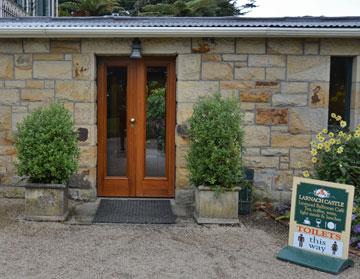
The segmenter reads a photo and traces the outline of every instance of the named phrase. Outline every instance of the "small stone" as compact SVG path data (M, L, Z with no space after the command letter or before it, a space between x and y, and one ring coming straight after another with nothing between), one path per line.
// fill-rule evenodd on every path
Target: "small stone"
M285 109L257 109L256 112L256 123L259 124L274 125L283 124L287 124L288 122L288 110L287 108Z
M268 146L270 143L270 128L265 126L259 126L256 125L252 126L245 126L244 129L244 146L247 147Z
M182 188L189 187L190 183L188 178L189 174L188 170L185 168L176 167L176 179L175 183L177 188Z
M296 169L302 169L306 168L308 169L313 167L313 165L311 161L311 153L310 155L309 149L298 149L292 148L290 151L290 167Z
M7 38L4 38L0 39L0 53L12 54L13 53L22 53L23 49L22 48L22 40L20 39L13 39Z
M311 135L302 135L282 134L276 134L272 133L271 140L271 146L276 147L300 147L298 148L305 147L309 147L311 139Z
M94 103L75 103L75 108L74 112L75 116L75 124L79 125L80 124L95 124L96 119L95 118L95 114L96 110L95 105Z
M252 81L221 81L220 84L220 88L223 89L247 89L254 88L254 82Z
M80 152L79 163L80 167L84 168L91 167L96 167L97 155L97 147L95 146L80 146Z
M50 51L50 44L49 39L41 39L38 38L34 39L25 39L23 40L24 52L27 53L46 53Z
M274 81L285 80L286 74L286 69L284 68L266 68L266 80L272 80Z
M261 80L265 79L265 69L263 68L258 68L252 67L254 68L235 68L235 79L242 80Z
M279 82L275 81L257 81L256 80L255 87L259 87L274 88L279 88Z
M22 101L35 102L46 102L54 99L54 94L53 90L47 89L22 89L21 92L21 99Z
M304 94L274 94L272 97L272 105L275 106L293 106L291 107L300 106L306 106L308 101L308 96Z
M229 54L223 54L222 56L224 61L228 61L241 62L247 62L247 55L243 55Z
M72 55L73 59L72 58L73 68L73 77L76 79L86 80L89 79L92 73L91 69L92 69L90 60L91 60L89 55L76 54Z
M181 103L183 102L186 103L196 102L197 101L199 97L217 93L219 92L219 88L218 83L217 81L178 81L177 84L177 101Z
M222 58L220 54L204 54L200 55L202 56L202 61L205 62L221 62L222 60Z
M281 92L285 94L295 94L304 93L308 94L308 83L306 82L281 82Z
M261 155L264 156L287 156L289 153L289 149L287 148L280 148L266 147L261 149Z
M15 55L15 66L22 69L28 69L32 68L32 56L29 54L21 54L19 55Z
M51 40L50 47L51 45L51 52L54 53L67 53L65 54L72 53L79 53L80 51L80 41L71 39L69 40L60 40L54 39L56 40Z
M44 53L40 53L38 54L33 54L33 60L36 61L63 61L64 59L64 54L60 54Z
M15 89L0 89L0 104L5 105L11 105L19 103L20 99L19 94L19 90ZM0 108L4 108L2 107L0 107Z
M71 79L72 77L72 63L69 61L34 61L33 69L34 73L34 78L41 79Z
M15 67L15 79L32 79L32 72L33 74L32 68L29 68Z
M320 55L343 55L348 56L355 55L355 56L360 54L360 40L358 39L352 39L340 38L342 39L337 38L333 38L331 39L321 39L320 46Z
M319 54L319 48L320 50L319 43L320 42L305 42L304 49L304 54L309 55L315 55Z
M294 81L298 80L303 81L303 80L318 81L329 81L330 75L330 56L289 56L287 60L287 76L288 80L294 80Z
M329 103L329 83L310 83L310 89L309 106L313 108L327 108Z
M26 88L33 89L43 89L44 87L44 81L42 80L27 80L26 83Z
M279 158L277 157L272 157L254 156L243 156L244 164L246 167L255 168L273 168L277 169L279 166Z
M235 48L234 39L232 38L213 38L209 39L205 38L193 38L192 41L193 49L197 49L202 45L206 44L208 47L208 53L210 54L217 53L222 53L220 54L227 53L235 53Z
M25 86L25 81L23 80L6 80L5 83L5 87L8 88L24 88Z
M286 56L284 55L249 55L248 59L248 63L249 67L285 67L286 65Z
M260 93L252 92L240 92L240 98L241 102L250 102L261 103L265 103L269 102L271 97L271 93L269 92L258 92Z
M177 76L178 80L198 80L200 79L201 57L199 54L182 54L184 55L179 55L177 59Z
M314 109L306 107L301 108L291 108L289 112L289 132L293 134L316 133L320 131L327 126L327 120L328 122L327 113L327 109Z
M276 38L274 39L269 39L267 43L267 49L268 53L275 54L302 54L303 52L303 43L301 39L287 38Z
M202 78L205 80L232 80L233 78L233 64L231 63L226 62L222 63L212 62L205 62L207 63L202 63Z
M13 79L14 75L13 69L14 69L13 55L1 55L0 53L0 79Z
M56 81L55 89L55 93L56 99L73 101L90 102L94 101L95 90L91 82L87 81L83 81L71 80L63 81L57 80L59 81Z
M274 188L279 191L290 190L291 190L292 185L293 181L293 172L291 171L281 170L283 171L278 171L277 175L274 176ZM280 164L280 169L282 166L282 164ZM287 164L282 167L284 168Z
M9 106L0 106L0 132L2 132L6 130L10 130L11 128L12 123L11 122L11 107Z
M236 40L236 53L247 54L265 54L266 50L265 39L263 38L240 38Z

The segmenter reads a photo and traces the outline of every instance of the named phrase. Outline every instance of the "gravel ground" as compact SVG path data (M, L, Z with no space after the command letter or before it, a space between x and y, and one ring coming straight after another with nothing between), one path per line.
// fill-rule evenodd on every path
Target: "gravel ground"
M17 217L23 213L23 200L0 199L0 278L166 278L333 278L333 276L291 264L276 260L275 255L286 242L287 229L258 213L246 218L241 218L241 226L199 226L188 220L181 220L177 225L92 225L88 226L53 223L41 223L16 221ZM347 270L335 278L359 278L360 265L359 260L355 258L355 267Z

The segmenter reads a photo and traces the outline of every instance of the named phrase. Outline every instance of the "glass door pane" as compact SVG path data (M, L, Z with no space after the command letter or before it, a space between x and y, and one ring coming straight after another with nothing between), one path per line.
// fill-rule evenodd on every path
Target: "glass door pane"
M108 67L107 70L107 176L126 176L127 162L127 97L126 99L127 91L127 67Z
M167 67L147 67L146 72L147 77L146 92L146 141L145 164L145 177L165 177L166 173L166 105L166 95L167 73Z

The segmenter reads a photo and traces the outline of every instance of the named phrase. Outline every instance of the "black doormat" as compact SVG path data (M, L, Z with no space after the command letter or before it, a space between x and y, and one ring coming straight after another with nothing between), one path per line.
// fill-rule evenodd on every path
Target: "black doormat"
M92 223L122 223L145 224L174 224L176 220L176 216L172 213L171 205L169 200L126 200L102 199L97 210Z

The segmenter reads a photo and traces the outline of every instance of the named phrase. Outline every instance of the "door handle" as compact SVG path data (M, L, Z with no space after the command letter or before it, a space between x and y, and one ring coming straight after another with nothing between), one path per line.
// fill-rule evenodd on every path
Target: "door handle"
M135 124L136 120L135 118L131 118L130 121L131 124Z

